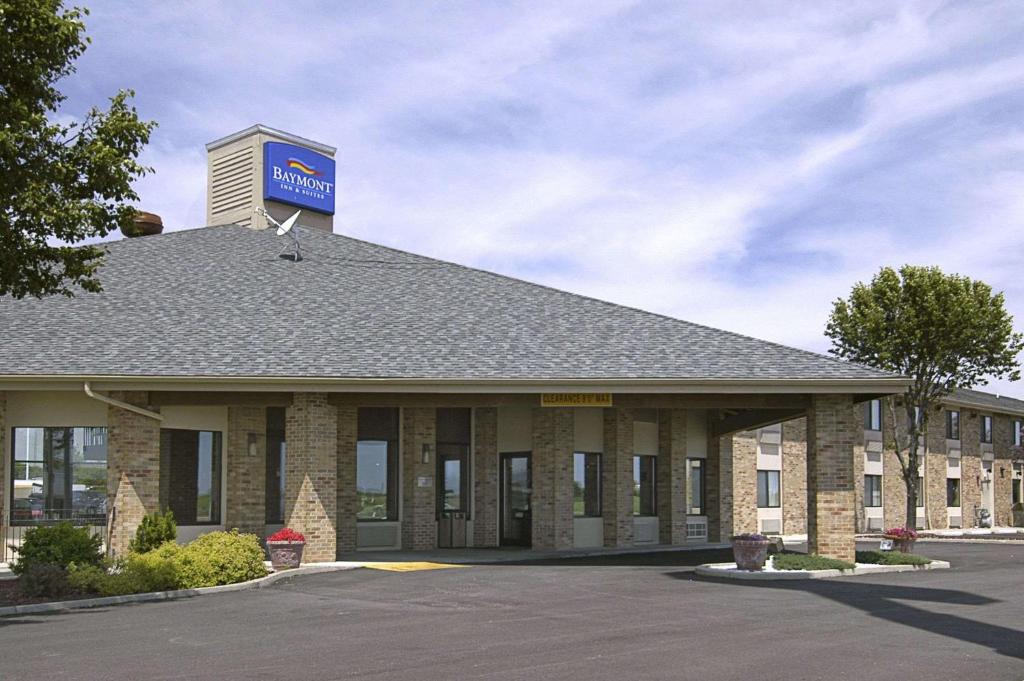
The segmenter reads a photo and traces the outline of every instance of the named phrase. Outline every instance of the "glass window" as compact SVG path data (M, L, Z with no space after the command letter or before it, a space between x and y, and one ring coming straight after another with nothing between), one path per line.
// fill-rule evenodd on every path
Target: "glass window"
M656 457L648 455L638 455L633 458L634 470L633 514L637 516L657 516L655 490L655 475Z
M947 507L958 507L961 505L960 492L960 478L947 478Z
M357 521L398 520L398 410L393 408L359 408L358 412L356 462Z
M56 428L13 428L11 508L11 521L17 523L29 523L47 520L74 519L93 521L99 524L106 523L106 468L107 458L106 429L101 427L60 427Z
M704 459L687 459L687 466L688 488L687 502L688 506L688 514L693 515L705 515L704 501L705 497L705 486L704 463Z
M882 507L882 475L864 475L864 505L867 507Z
M469 486L470 447L471 439L471 410L467 408L438 408L436 412L436 440L438 469L437 476L440 483L438 487L438 512L469 512L471 496Z
M757 473L758 495L758 508L777 508L781 506L780 471L774 470L759 470Z
M267 448L266 455L266 476L265 480L266 520L267 524L283 524L285 507L284 497L285 487L285 469L286 447L285 434L286 430L285 417L285 407L268 407L266 415L266 428L267 432L266 441Z
M980 436L982 443L992 443L993 439L992 434L992 417L984 414L981 418Z
M919 508L923 508L924 504L923 489L924 489L923 482L923 476L919 476L916 480L915 485L915 496L918 509Z
M179 525L216 524L220 522L221 504L221 433L214 431L198 431L179 429L161 429L161 505L170 509Z
M881 431L882 407L881 400L871 400L865 403L864 426L865 430L876 431Z
M573 499L574 517L596 517L601 516L601 454L595 453L575 452L574 457L574 495Z
M960 438L960 412L953 410L946 410L946 439L959 440Z
M1013 446L1021 446L1022 442L1022 422L1019 420L1015 420L1013 423Z

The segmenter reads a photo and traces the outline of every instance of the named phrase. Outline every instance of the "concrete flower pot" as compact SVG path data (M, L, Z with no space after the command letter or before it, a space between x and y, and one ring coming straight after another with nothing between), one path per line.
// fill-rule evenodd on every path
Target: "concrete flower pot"
M905 538L889 535L885 535L888 539L892 540L894 550L901 553L912 553L917 539L909 538Z
M737 568L741 570L756 571L763 570L767 557L768 549L771 542L767 539L761 540L734 539L732 543L734 556Z
M304 548L304 542L281 542L267 541L267 547L272 565L275 570L281 570L300 567L302 556Z

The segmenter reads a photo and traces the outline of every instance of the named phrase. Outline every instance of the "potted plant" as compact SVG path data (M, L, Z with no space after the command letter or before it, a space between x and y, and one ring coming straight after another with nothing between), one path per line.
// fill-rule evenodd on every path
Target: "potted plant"
M755 533L746 533L732 536L732 546L737 569L752 571L758 571L762 570L766 561L770 541L766 536Z
M892 540L894 549L899 552L904 553L911 553L919 533L909 527L895 527L885 531L885 538Z
M300 567L305 541L304 535L290 528L285 528L268 537L266 543L272 565L275 570L279 570Z
M1012 505L1012 518L1013 526L1018 527L1024 527L1024 502L1018 502Z

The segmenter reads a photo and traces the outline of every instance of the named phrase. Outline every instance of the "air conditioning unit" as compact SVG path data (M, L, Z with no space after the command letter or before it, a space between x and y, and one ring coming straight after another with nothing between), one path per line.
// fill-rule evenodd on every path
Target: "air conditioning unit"
M781 534L782 525L781 520L777 519L762 519L760 531L764 534Z

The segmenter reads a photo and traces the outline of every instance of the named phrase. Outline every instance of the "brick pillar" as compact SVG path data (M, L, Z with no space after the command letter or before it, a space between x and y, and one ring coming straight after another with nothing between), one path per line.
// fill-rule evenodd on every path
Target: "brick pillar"
M0 538L6 537L6 526L8 522L8 511L5 501L9 493L10 485L7 480L7 472L8 468L7 461L11 455L10 445L6 442L8 430L6 422L6 393L0 390ZM0 556L6 552L6 547L0 547Z
M564 549L573 547L573 455L574 415L570 408L537 408L533 409L532 453L532 547L539 549Z
M814 395L807 419L808 463L808 552L828 557L853 561L855 548L854 476L854 414L852 400L849 395Z
M356 461L358 418L358 410L354 407L339 407L337 411L337 549L339 553L356 551L357 543L357 528L356 517L358 510L358 499L356 491Z
M782 423L782 443L781 448L782 464L783 534L807 534L807 460L806 437L807 428L806 419L801 418Z
M724 517L731 518L731 529L723 525L723 529L729 529L730 534L737 534L758 532L757 509L757 431L745 431L724 437L719 451L723 454L721 477L723 484L731 484L731 490L727 491L723 490L723 507L726 494L731 496L731 514L723 510Z
M305 535L306 543L303 559L309 562L336 561L337 475L337 409L328 403L327 395L322 393L295 393L286 414L287 455L285 461L285 524Z
M263 538L265 534L266 502L266 409L262 407L240 406L229 406L227 442L224 470L226 474L226 501L224 509L224 521L227 528L237 528L243 532L254 533Z
M412 550L428 550L437 547L437 524L435 510L437 489L436 472L436 408L416 408L403 409L402 439L403 473L402 548ZM428 463L422 463L423 444L429 445L431 452ZM420 486L420 481L428 481L430 485Z
M664 544L682 544L686 542L686 477L687 435L686 431L687 411L682 409L661 409L659 413L657 476L657 494L659 525L659 541Z
M108 500L108 554L115 558L124 555L144 515L160 510L160 421L108 404L107 496ZM159 411L148 405L148 392L111 392L110 397L153 411Z
M497 415L497 410L494 406L474 409L474 449L473 464L474 468L473 533L473 545L477 547L490 547L498 545L498 492L498 488Z
M1013 418L996 414L993 420L994 459L993 464L993 526L1012 526L1012 467L1009 460L1013 439Z
M854 493L855 531L858 533L865 532L867 523L864 503L865 487L864 477L866 448L864 433L864 410L862 404L858 404L852 409L853 426L852 433L854 445Z
M919 448L919 458L924 451L926 492L926 511L929 529L943 529L948 527L948 516L946 503L948 454L946 446L944 412L938 411L932 415L927 431L922 439L924 446ZM961 412L960 426L961 430L961 437L965 437L970 423L965 412Z
M707 434L707 457L705 461L705 491L706 497L705 510L708 521L708 540L712 542L728 541L728 535L723 532L722 515L723 510L721 482L721 462L720 439L711 435L713 422L717 413L709 410L708 415Z
M973 412L961 411L961 493L962 527L966 528L975 527L974 509L976 505L981 506L981 490L980 486L981 464L981 446L980 439L981 413Z
M632 546L634 537L633 502L633 411L629 409L606 408L603 413L604 447L602 466L602 506L604 541L605 547Z
M883 454L883 527L886 528L906 526L906 486L902 476L902 470L897 453L887 438ZM918 504L923 501L919 499Z

